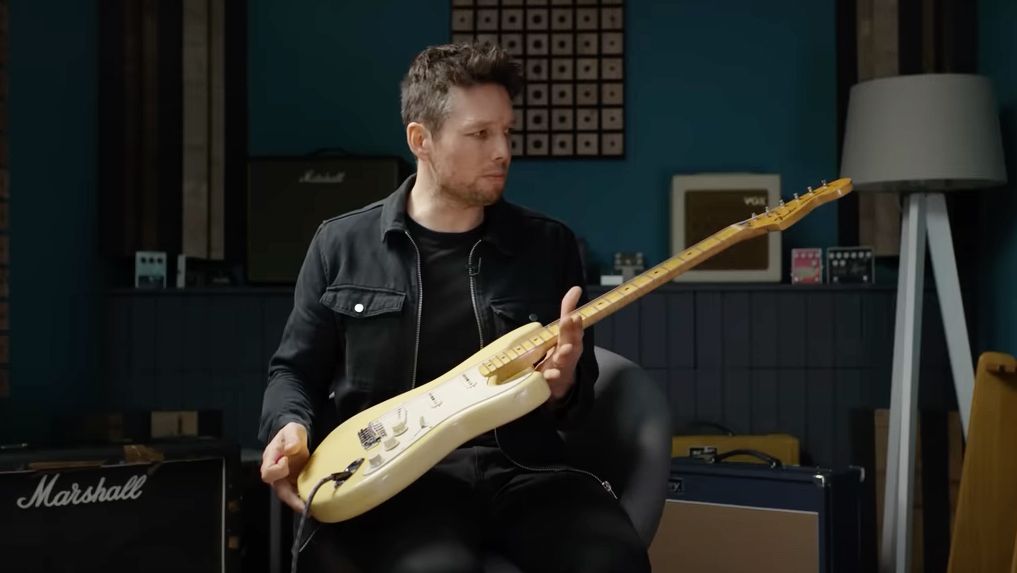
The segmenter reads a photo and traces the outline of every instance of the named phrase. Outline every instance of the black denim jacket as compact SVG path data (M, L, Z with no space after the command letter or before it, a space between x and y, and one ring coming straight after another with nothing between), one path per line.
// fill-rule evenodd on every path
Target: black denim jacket
M371 406L429 380L415 380L421 301L426 304L427 292L421 293L417 249L406 229L406 201L415 179L412 175L389 198L325 222L319 227L309 247L295 287L294 304L278 348L270 362L260 427L260 438L267 443L284 424L294 420L309 428L312 450L338 423ZM471 255L469 273L473 275L475 313L484 345L518 326L537 320L544 325L559 318L561 298L573 284L585 287L576 238L564 224L501 200L485 210L485 232ZM587 329L575 384L560 410L543 406L497 430L497 437L504 452L523 463L555 463L562 460L561 442L555 430L575 426L589 409L598 372L594 357L592 329Z

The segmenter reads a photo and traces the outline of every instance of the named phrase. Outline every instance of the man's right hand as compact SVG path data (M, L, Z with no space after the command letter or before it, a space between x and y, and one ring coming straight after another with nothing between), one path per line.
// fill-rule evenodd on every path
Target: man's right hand
M309 452L307 444L307 430L303 425L291 421L281 429L266 447L263 453L263 462L261 468L261 477L264 482L272 486L280 500L295 511L304 512L304 503L299 496L296 487L297 477L309 458Z

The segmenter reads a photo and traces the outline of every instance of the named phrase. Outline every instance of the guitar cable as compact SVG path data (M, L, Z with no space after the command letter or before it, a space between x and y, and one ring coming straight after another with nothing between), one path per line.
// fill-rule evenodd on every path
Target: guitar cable
M518 462L503 449L496 428L494 431L494 436L497 447L502 454L510 463L519 468L528 471L538 473L546 473L571 472L590 477L600 483L604 490L617 501L618 497L609 481L601 478L595 474L589 471L565 465L548 465L537 467L525 465Z
M310 539L301 546L302 533L309 516L311 503L320 488L329 482L333 482L336 490L358 470L363 462L363 458L358 458L344 470L327 475L319 480L312 489L305 504L293 541L291 552L291 566L290 573L297 573L298 557L301 550L305 548ZM503 450L495 428L494 435L497 447L512 464L523 469L536 472L551 472L570 471L587 475L598 481L608 494L617 500L617 496L608 480L602 480L591 472L566 466L555 466L536 468L523 465L516 461Z
M305 547L301 547L301 538L304 527L309 518L311 502L320 488L325 484L332 481L336 490L357 470L362 463L364 459L358 459L348 466L345 470L327 475L317 482L311 491L306 502L295 534L291 551L291 573L297 573L297 565L299 553Z

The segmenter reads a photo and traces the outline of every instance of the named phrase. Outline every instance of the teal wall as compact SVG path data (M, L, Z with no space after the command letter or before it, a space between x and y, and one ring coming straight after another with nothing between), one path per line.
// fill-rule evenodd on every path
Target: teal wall
M978 293L977 314L976 353L987 350L994 350L1017 354L1017 68L1014 63L1017 58L1017 4L1012 0L979 0L979 71L993 80L1001 110L1001 121L1009 183L1005 189L982 194L980 200L979 274L976 287Z
M835 1L831 0L797 0L704 2L700 0L626 2L627 155L624 160L515 160L508 185L508 198L565 220L588 242L595 258L603 261L617 250L641 250L653 264L669 256L668 189L672 174L703 171L757 171L781 173L786 197L821 180L837 177ZM409 155L399 117L398 84L413 56L423 47L449 40L449 1L417 1L335 2L331 0L296 0L284 4L271 0L251 0L249 16L249 153L254 154L301 154L320 148L341 147L357 153ZM836 206L827 206L808 217L785 234L785 247L836 245Z
M627 4L627 158L621 161L516 161L509 184L510 198L563 219L588 241L599 260L618 250L642 250L653 263L668 255L668 182L673 173L704 171L770 171L782 174L786 196L837 172L834 0L805 2L736 0L723 3L646 0ZM55 414L93 406L102 386L98 376L102 274L96 248L96 154L97 126L96 15L94 2L77 0L28 0L9 3L9 139L11 178L11 261L12 399L0 400L0 442L45 434ZM448 1L379 0L367 2L249 0L249 153L300 153L337 145L364 154L407 154L399 118L398 83L413 55L426 45L448 40ZM835 207L824 207L786 233L785 246L834 244L837 236ZM1001 56L995 62L1008 78L1013 103L1015 79ZM1004 1L995 0L997 13L1005 11Z
M11 179L11 246L10 301L12 398L0 401L0 437L26 439L46 432L53 414L89 403L95 395L98 341L97 303L96 197L96 32L94 3L80 0L35 0L9 2L8 86L9 152Z

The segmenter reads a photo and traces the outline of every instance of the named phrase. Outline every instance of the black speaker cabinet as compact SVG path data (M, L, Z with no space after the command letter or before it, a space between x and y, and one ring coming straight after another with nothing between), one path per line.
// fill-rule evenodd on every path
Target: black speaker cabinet
M294 283L314 232L322 221L359 208L384 198L393 192L410 173L410 166L397 157L312 156L308 157L279 157L251 158L248 171L247 216L247 279L254 283Z
M863 473L858 467L835 471L821 468L800 466L769 467L763 464L732 462L709 463L695 458L673 458L668 496L659 526L649 552L654 573L854 573L866 570L859 567L859 511Z
M0 452L0 570L10 573L105 572L122 571L218 573L238 571L240 504L236 479L240 453L236 447L217 440L72 449Z

